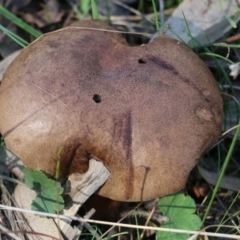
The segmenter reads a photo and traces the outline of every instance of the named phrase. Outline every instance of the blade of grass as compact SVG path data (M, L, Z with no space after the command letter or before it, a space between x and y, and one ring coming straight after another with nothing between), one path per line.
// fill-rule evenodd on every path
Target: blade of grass
M0 24L0 30L1 30L12 39L21 46L24 47L28 46L29 43L12 32Z
M156 7L155 2L156 1L152 0L152 5L154 12L155 18L154 16L155 24L158 35L160 35L160 28L158 19L158 15Z
M111 21L110 20L110 15L111 15L110 11L110 7L109 0L104 0L105 4L106 11L107 15L107 22L109 25Z
M232 82L229 77L229 76L223 66L219 63L217 58L220 56L218 55L213 54L213 49L211 50L207 47L202 45L196 38L193 38L194 41L206 51L206 55L211 56L215 63L217 67L219 76L217 78L221 84L225 84L226 82L228 83L230 87L231 93L233 96L237 96L236 95ZM237 102L235 101L236 110L237 122L239 121L240 111L240 109ZM229 111L229 109L227 107L225 110L224 108L225 116ZM226 130L226 118L224 118L224 126ZM210 40L208 45L210 48L216 44L211 45ZM220 58L225 60L228 61L227 58L222 56ZM225 103L225 95L223 95L223 99ZM225 44L221 44L221 46L225 46ZM221 90L223 89L222 85L221 87L220 85ZM208 39L208 37L206 34L206 38ZM198 53L199 57L201 54ZM221 80L222 78L222 82ZM204 53L203 54L204 56Z
M192 36L190 28L187 20L185 15L183 11L182 12L185 23L186 29L186 33L190 40L190 44L191 50L192 48L195 52L196 47L194 43L193 36Z
M139 10L137 11L144 12L144 0L139 0L137 9Z
M240 44L234 44L220 43L216 43L214 44L213 45L213 46L220 47L235 48L240 48Z
M209 213L211 207L218 191L220 186L220 184L224 175L230 160L233 153L236 142L237 141L240 130L240 122L239 120L239 124L234 135L234 137L230 146L228 153L224 162L218 178L217 182L215 186L208 205L202 221L202 223L203 225Z
M0 6L0 14L4 16L4 17L8 19L15 24L30 34L36 38L40 37L43 34L39 31L38 31L22 20L10 12L5 8L2 6Z
M91 0L87 0L85 1L81 1L76 5L72 3L71 4L72 8L76 10L75 11L77 15L77 19L80 20L84 19L86 18L88 14L90 9L91 9Z
M236 195L232 202L231 203L229 207L222 218L222 219L219 225L223 225L227 223L228 219L227 218L228 216L230 220L233 221L234 221L233 218L234 217L230 214L229 213L232 207L237 201L237 200L240 195L240 190ZM219 231L220 227L218 227L216 231L217 232ZM239 234L239 231L238 232Z
M160 15L160 19L159 20L162 28L164 25L165 19L164 13L164 9L165 5L163 0L159 0L159 5L160 11L159 9ZM162 31L162 30L161 28L161 33Z
M97 4L96 0L91 0L92 14L93 21L94 20L98 20L99 19L99 15L98 11Z
M58 150L57 157L58 155L58 160L56 165L56 169L55 178L58 182L60 175L60 164L61 154L63 150L63 147L62 147Z
M200 53L199 56L212 56L223 59L224 60L230 63L230 64L234 64L234 62L225 57L218 54L213 53L209 52L204 52L206 53Z
M220 7L225 17L231 26L233 28L237 28L237 25L236 24L225 12L222 5L222 0L219 0Z
M168 28L168 32L169 30L176 38L177 39L187 46L188 46L186 42L180 37L179 38L179 34L178 36L171 28Z

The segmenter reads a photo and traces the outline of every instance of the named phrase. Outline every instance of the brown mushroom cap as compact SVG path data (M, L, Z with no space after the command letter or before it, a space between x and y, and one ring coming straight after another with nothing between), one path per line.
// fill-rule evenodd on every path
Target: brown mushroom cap
M152 43L136 47L129 47L119 33L78 28L72 26L43 36L22 51L5 73L0 89L0 131L3 135L7 146L30 168L42 170L54 176L55 175L58 150L63 147L61 158L61 176L65 177L71 173L84 172L88 169L88 159L93 158L101 160L111 172L110 178L97 194L116 200L127 201L147 200L177 191L184 187L190 170L194 167L203 152L217 140L220 134L223 115L222 101L218 87L211 73L202 61L186 46L167 36L160 36ZM78 26L112 29L102 22L87 21L81 22Z

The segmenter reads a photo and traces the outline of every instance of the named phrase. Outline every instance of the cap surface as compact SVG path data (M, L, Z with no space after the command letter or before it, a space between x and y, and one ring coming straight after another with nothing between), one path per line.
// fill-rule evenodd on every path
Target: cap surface
M194 167L203 152L217 140L220 135L223 113L221 96L214 78L202 61L189 49L181 43L167 36L160 36L152 43L136 47L129 47L119 33L78 28L73 26L43 36L22 51L5 73L0 89L0 131L3 135L7 146L30 168L42 170L55 176L58 150L63 147L61 158L61 176L64 177L71 173L77 172L81 173L87 171L89 158L101 159L112 175L97 194L121 201L138 201L151 199L177 191L184 187L190 170ZM81 23L77 26L104 28L111 28L103 23L89 21Z

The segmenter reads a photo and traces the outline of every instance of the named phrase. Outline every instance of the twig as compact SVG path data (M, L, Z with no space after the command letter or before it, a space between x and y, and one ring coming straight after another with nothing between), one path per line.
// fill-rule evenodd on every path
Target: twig
M137 15L141 16L142 15L141 12L123 3L117 0L112 0L113 4L114 2L115 4L120 6L124 8Z
M20 238L12 232L10 232L12 231L6 228L1 224L0 225L0 230L4 233L16 240L23 240Z
M133 207L135 208L130 211L117 222L118 223L119 223L129 216L129 215L133 214L131 213L133 212L139 207L143 204L142 203L141 201L138 205L137 203L137 206ZM109 233L114 227L115 229L116 225L114 225L111 227L102 235L101 236L99 239L99 240L106 236L108 232Z
M40 212L27 210L13 207L7 206L0 204L0 209L8 209L8 210L24 212L36 214L44 216L53 217L59 217L60 219L64 219L70 221L74 220L77 221L89 222L90 223L107 225L114 226L112 225L124 227L137 229L141 229L154 230L164 232L170 232L184 234L197 234L200 236L209 236L226 238L233 239L239 239L239 235L227 234L208 232L197 231L193 231L178 229L174 229L155 227L145 226L129 224L118 223L101 221L93 220L86 220L82 218L71 216L60 215L54 214L42 213Z
M235 35L227 38L228 39L223 40L223 42L227 43L231 43L236 41L240 39L240 33L239 33Z
M150 211L149 215L145 224L145 226L147 226L153 215L156 209L157 205L159 199L156 199L153 207L152 208L151 213ZM142 235L141 233L140 239L142 239L144 235L146 230L143 230Z

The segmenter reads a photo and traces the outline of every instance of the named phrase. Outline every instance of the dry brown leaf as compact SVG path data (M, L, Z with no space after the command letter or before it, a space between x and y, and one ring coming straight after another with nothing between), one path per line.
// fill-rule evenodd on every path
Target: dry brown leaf
M40 4L41 10L37 11L30 12L24 13L20 13L25 21L32 24L35 24L40 28L47 26L47 25L60 22L65 12L61 9L59 4L58 1L54 0L55 1L47 1L46 4Z
M240 189L240 178L229 176L224 176L222 179L221 184L220 182L220 187L226 189L235 191L239 191ZM198 165L198 169L201 175L209 184L214 185L216 184L219 174L219 173L212 172L205 169L199 166Z

